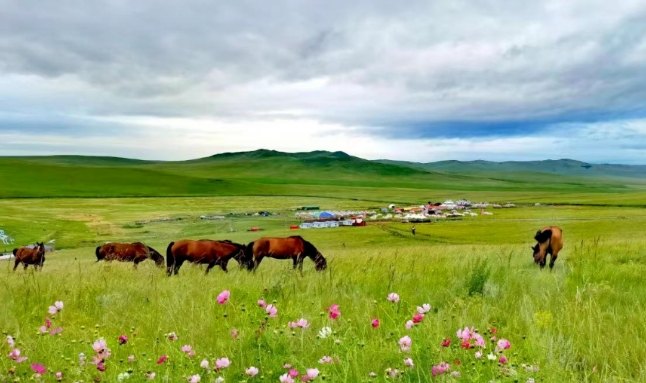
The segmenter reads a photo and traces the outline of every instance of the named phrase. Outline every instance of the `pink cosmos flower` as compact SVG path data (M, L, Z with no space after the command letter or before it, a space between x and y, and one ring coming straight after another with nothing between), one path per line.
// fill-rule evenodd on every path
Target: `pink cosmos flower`
M248 368L245 372L247 376L254 377L259 373L259 369L255 367L252 366Z
M46 327L47 326L41 326L39 329L40 333L42 334L46 334L48 331Z
M170 332L172 333L167 334L167 339L172 342L177 341L179 339L178 335L174 332Z
M63 375L62 372L56 372L55 374L55 378L59 381L61 381L63 379Z
M293 383L295 382L293 378L286 373L280 376L279 379L281 383Z
M464 342L469 341L471 338L473 333L475 332L473 328L469 329L470 328L466 327L463 329L459 329L457 332L457 337L461 339Z
M54 336L55 335L59 334L63 332L63 328L61 327L56 327L50 331L50 335Z
M226 290L223 290L217 297L217 302L220 304L224 304L229 300L230 296L230 291Z
M55 315L61 311L63 309L64 305L62 301L56 301L54 305L49 307L48 311L50 315Z
M408 320L410 321L407 321L405 326L407 330L409 330L413 328L415 324L412 320Z
M201 361L200 366L203 369L208 370L209 368L209 361L206 359L205 359Z
M14 338L10 335L7 335L6 339L8 344L9 348L14 348L15 346L15 342Z
M502 355L499 360L499 363L502 364L506 364L508 361L507 357L504 355Z
M266 312L269 317L273 318L277 317L278 310L273 304L269 304L265 309Z
M429 304L424 304L420 307L417 307L417 312L420 314L425 314L431 311L431 305Z
M133 355L129 355L127 359L129 363L134 363L135 361L135 356Z
M509 341L505 339L502 339L498 341L496 350L505 350L511 348L511 345Z
M100 338L100 339L94 342L92 347L95 352L95 353L99 354L104 352L107 348L107 344L104 338Z
M333 359L329 356L323 356L319 361L320 364L331 364L333 363Z
M104 372L106 369L105 364L102 362L101 362L97 364L97 370L101 372Z
M50 329L51 327L51 319L47 317L45 320L45 325L47 329Z
M291 369L288 373L290 377L295 378L297 378L299 376L299 372L297 370L293 369Z
M28 358L19 356L21 355L21 351L18 349L13 349L8 355L9 358L13 360L17 363L21 363L27 360Z
M118 339L120 345L128 344L127 343L128 341L128 337L125 335L120 335Z
M318 377L320 372L319 371L318 369L314 368L310 369L307 369L306 372L306 376L310 379L308 380L312 380Z
M446 374L450 369L450 367L446 362L442 362L440 365L434 366L432 368L432 375L434 376Z
M398 294L396 293L391 293L389 294L388 294L387 298L390 302L397 303L400 301L400 298Z
M309 323L306 319L302 318L295 322L289 322L288 325L289 328L300 328L304 329L308 327L309 327Z
M481 351L479 351L475 353L475 358L477 359L481 359L483 356L483 352Z
M450 346L451 342L451 340L449 339L445 339L442 343L442 347L444 347L445 348Z
M341 315L341 311L339 309L340 306L337 304L333 304L335 305L332 305L328 308L329 316L332 319L336 319Z
M229 359L225 357L226 358L217 359L215 362L216 370L224 369L229 367L231 363Z
M417 324L423 321L424 317L424 314L420 314L418 313L413 317L413 321L416 325Z
M267 303L263 300L258 300L258 306L264 308L268 307L267 306Z
M34 364L31 364L31 368L36 374L43 375L46 373L46 369L44 365L36 363L32 363Z
M189 345L184 345L183 347L182 345L181 351L190 356L194 355L194 352L191 346Z
M372 319L371 324L372 327L374 328L378 328L380 324L379 320L375 318L376 319Z
M154 380L156 376L156 373L152 372L147 372L146 375L145 375L148 380Z
M168 357L167 355L163 355L158 359L157 364L160 365L167 361Z
M480 348L484 348L486 347L486 343L484 339L480 334L476 333L474 333L471 338L475 340L475 346L482 347Z
M191 383L199 383L201 380L201 376L196 374L188 377L188 382Z
M398 342L399 345L402 351L407 352L409 351L412 345L412 339L408 336L403 336Z
M388 368L387 370L386 368L386 373L390 378L394 379L398 378L401 372L397 369Z
M292 368L292 365L287 363L283 365L283 368L288 370Z
M413 368L414 366L413 360L411 358L408 358L404 359L404 365L409 368Z

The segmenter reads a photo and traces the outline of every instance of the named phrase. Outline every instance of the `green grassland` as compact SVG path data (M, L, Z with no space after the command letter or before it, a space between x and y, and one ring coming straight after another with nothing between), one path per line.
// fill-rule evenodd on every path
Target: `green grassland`
M61 371L66 382L118 381L118 375L132 370L129 382L143 382L148 371L157 373L156 381L183 382L191 375L201 374L201 382L212 382L221 375L228 382L278 382L285 362L300 370L318 368L326 382L390 381L384 371L389 368L402 370L401 382L526 382L531 378L538 382L646 382L646 321L646 286L643 281L646 270L646 193L638 178L582 177L541 173L434 173L423 170L402 171L399 166L370 163L338 153L299 154L287 162L283 154L266 151L242 154L230 154L183 163L148 162L86 157L8 158L0 160L0 227L15 238L18 245L55 239L56 252L48 255L43 271L11 271L12 262L0 261L0 330L16 338L16 346L29 361L18 364L6 357L11 349L0 338L0 382L34 380L29 363L42 363L49 370L40 380L55 381L54 372ZM254 275L231 264L227 274L215 269L205 277L203 266L184 266L177 277L169 278L148 260L134 270L131 264L95 262L94 247L106 241L143 241L164 254L168 242L183 238L230 239L244 244L261 236L283 236L300 234L317 246L328 260L329 269L319 274L307 259L302 273L291 269L291 262L267 259ZM307 205L343 210L376 209L388 203L417 203L448 198L521 203L519 208L491 210L494 215L418 224L415 237L410 232L411 225L399 222L370 223L365 227L292 231L288 226L298 222L293 209ZM565 247L553 271L539 269L532 261L530 248L535 231L550 223L563 228ZM473 325L488 341L484 359L475 359L475 350L462 350L455 330ZM112 353L102 373L92 365L79 366L78 355L83 352L91 361L93 341L105 336ZM513 346L504 353L510 362L503 367L485 357L495 349L486 330L492 327ZM59 300L66 304L62 312L51 319L64 330L56 336L38 334L50 305ZM200 368L201 360L229 357L232 366L217 373ZM434 307L421 323L407 331L404 325L424 302ZM431 376L431 367L445 361L462 377ZM268 318L255 301L275 302L279 310L277 318ZM396 342L406 334L414 341L409 353L402 352ZM288 322L305 317L311 324L306 330L288 328ZM325 308L339 303L342 314L338 320L329 319ZM232 291L230 302L220 306L215 297L224 289ZM335 333L325 340L316 336L323 326L330 326ZM319 358L328 355L339 359L337 364L319 364ZM244 370L252 365L261 369L257 377L247 377ZM399 294L402 300L394 305L385 298L391 291ZM198 354L191 359L180 350L190 344ZM272 211L270 217L245 216L245 212ZM201 215L225 215L224 220L200 220ZM177 332L179 341L170 343L163 334ZM130 338L128 343L119 347L117 339L123 333ZM402 363L408 356L416 363L411 370ZM157 365L160 355L169 355L167 363ZM528 372L523 364L540 367L537 372ZM373 317L381 320L378 328L370 327ZM440 345L447 337L453 343L445 349ZM246 231L254 225L264 229L260 232ZM236 340L230 335L233 327L240 333ZM165 222L147 222L162 218L178 219Z

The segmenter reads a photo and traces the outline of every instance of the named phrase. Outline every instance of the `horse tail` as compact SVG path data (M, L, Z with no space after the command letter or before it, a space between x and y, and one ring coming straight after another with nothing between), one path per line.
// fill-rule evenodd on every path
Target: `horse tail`
M254 241L247 244L243 251L244 251L244 257L247 264L247 266L248 270L252 270L254 267L254 249L255 241Z
M166 253L167 259L166 257L167 269L167 274L170 276L175 263L175 259L172 250L172 248L175 243L176 242L172 242L168 245Z
M156 265L160 267L162 266L164 262L164 258L161 254L151 247L150 246L146 246L149 252L150 256L150 258L154 261Z

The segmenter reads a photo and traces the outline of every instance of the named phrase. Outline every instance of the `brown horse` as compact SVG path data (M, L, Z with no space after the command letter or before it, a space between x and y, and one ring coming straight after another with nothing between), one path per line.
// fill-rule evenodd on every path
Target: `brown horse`
M137 268L137 265L147 259L153 260L158 267L162 267L164 262L163 256L154 249L140 242L130 243L113 243L109 242L96 248L95 253L97 258L97 262L103 260L107 261L134 262L134 267Z
M207 264L206 274L208 274L213 267L219 265L224 272L228 272L227 265L231 258L236 258L240 264L245 258L245 246L228 241L202 240L182 240L169 243L167 250L167 275L170 276L173 274L177 275L180 268L185 261L197 264Z
M39 266L42 269L45 259L45 248L44 243L36 243L36 246L32 248L27 247L17 248L12 251L15 257L15 263L13 269L15 271L19 264L23 263L25 271L29 265L33 265L37 271Z
M532 248L533 252L533 256L535 263L539 264L541 269L545 267L547 254L551 255L549 267L552 269L560 251L562 250L563 246L562 230L555 226L549 226L543 228L537 232L534 238L538 243Z
M255 271L258 267L264 257L268 257L278 259L292 259L294 270L297 266L302 270L304 258L308 257L314 261L316 270L321 271L327 269L327 261L317 249L314 245L299 236L292 236L285 238L276 238L264 237L248 244L246 256L252 258L247 260L248 266Z

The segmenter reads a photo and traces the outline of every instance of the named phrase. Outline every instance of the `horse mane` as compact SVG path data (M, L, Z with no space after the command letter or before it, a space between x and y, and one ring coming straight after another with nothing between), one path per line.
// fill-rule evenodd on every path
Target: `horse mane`
M305 254L309 256L314 257L317 255L318 251L316 247L313 244L299 236L299 237L302 241L304 246L304 250Z
M552 236L552 230L548 229L549 230L541 231L539 230L536 234L534 238L538 243L543 243L550 239Z

